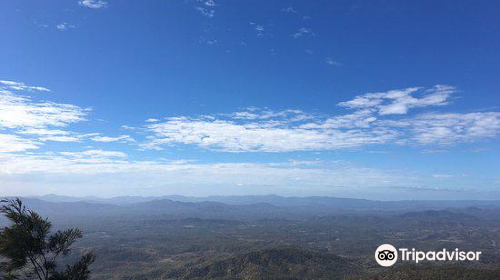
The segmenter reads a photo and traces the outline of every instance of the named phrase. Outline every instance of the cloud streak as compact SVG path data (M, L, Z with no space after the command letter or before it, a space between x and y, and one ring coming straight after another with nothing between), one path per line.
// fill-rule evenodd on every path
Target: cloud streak
M298 38L302 37L306 35L314 35L314 32L313 34L312 29L303 27L297 30L297 32L292 35L294 38Z
M164 122L146 126L154 135L151 141L142 146L151 149L159 149L163 146L177 144L194 145L202 148L227 152L283 152L302 151L331 150L357 147L370 144L385 143L394 138L393 133L384 129L376 129L369 131L358 129L349 130L321 129L311 129L288 123L274 120L254 122L238 122L234 120L219 120L183 118L172 118Z
M108 2L100 0L96 1L97 0L83 0L78 2L81 6L92 9L100 9L107 8L108 6Z
M0 87L0 131L8 132L10 134L2 134L1 144L0 152L17 152L36 149L40 147L46 141L71 142L79 142L84 138L91 135L64 130L62 129L68 125L86 120L86 116L89 110L70 104L57 103L48 101L36 101L29 96L21 95L17 92L30 92L39 91L46 92L51 91L45 87L33 86L28 86L23 83L3 80Z
M22 138L18 136L9 134L0 134L0 153L22 152L27 150L31 150L38 149L39 144L34 141L27 139Z
M180 117L166 118L162 121L146 124L144 128L151 133L146 142L142 144L143 148L160 150L166 147L173 147L180 144L214 151L233 152L281 152L314 151L351 149L374 145L453 145L493 139L498 136L500 129L500 112L482 112L462 114L458 113L429 113L406 117L410 109L447 105L456 89L450 86L438 85L429 89L415 87L385 92L364 94L337 105L354 111L349 114L331 116L308 114L299 110L272 111L267 109L250 108L229 114L193 117L184 116Z
M3 87L3 90L9 89L13 90L17 90L21 91L25 90L30 91L46 91L46 92L50 91L50 90L44 87L38 86L28 86L23 83L19 82L4 80L0 80L0 91ZM7 93L9 92L5 92L3 93Z
M216 9L217 5L215 1L211 0L197 0L195 1L199 3L203 5L202 6L198 6L194 8L202 15L209 18L213 18L215 16L216 12L215 7Z
M432 144L447 145L453 145L457 143L470 143L479 140L484 140L496 138L500 131L500 112L480 112L478 113L458 114L454 113L444 114L437 114L437 113L421 115L412 119L403 120L394 124L401 127L409 129L411 134L410 139L424 145Z
M50 126L61 127L67 126L69 124L85 120L85 117L87 110L74 105L57 103L45 101L46 102L35 102L30 97L20 96L9 92L0 93L0 127L9 128L45 128Z
M73 28L75 28L75 26L67 23L68 22L65 22L61 23L57 25L56 26L57 29L61 31L63 31Z
M437 85L432 88L427 90L416 87L396 90L392 90L387 92L369 93L357 96L352 100L340 103L337 105L352 109L368 109L377 111L379 115L406 114L409 110L413 108L433 106L441 106L449 104L449 100L452 94L457 91L454 87L443 85ZM414 93L420 93L420 97L413 97Z
M108 143L113 142L119 142L121 143L132 142L136 141L129 135L120 135L115 137L103 136L102 136L98 135L100 136L95 136L89 139L93 140L91 141Z

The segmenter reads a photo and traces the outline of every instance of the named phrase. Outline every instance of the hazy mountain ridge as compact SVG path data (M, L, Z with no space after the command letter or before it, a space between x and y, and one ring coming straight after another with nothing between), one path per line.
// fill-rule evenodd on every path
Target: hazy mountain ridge
M106 204L117 205L128 205L155 201L168 200L187 203L214 202L230 205L247 205L263 203L283 207L304 207L318 209L368 210L417 210L453 208L478 207L485 208L500 207L500 200L412 200L386 201L362 199L320 196L300 197L286 197L274 195L222 196L192 197L177 195L173 195L156 197L126 196L109 198L87 197L78 197L60 196L51 194L49 195L34 197L29 197L51 202L82 202Z
M383 217L404 221L409 220L420 221L424 223L447 220L472 223L477 216L494 219L500 208L500 201L412 201L408 202L376 201L354 199L323 197L316 197L292 198L271 196L216 197L218 201L207 201L208 198L195 198L200 201L190 202L158 198L153 200L122 204L105 203L104 199L97 202L77 200L79 198L49 196L51 202L38 198L24 198L26 205L45 216L64 219L65 221L80 217L99 219L113 218L124 219L142 219L142 217L168 219L199 218L204 219L240 220L284 219L306 219L336 215L358 215ZM127 201L133 197L111 199L112 202L121 201ZM238 205L220 202L219 200L238 201ZM185 200L195 200L190 197ZM458 207L463 205L467 207Z

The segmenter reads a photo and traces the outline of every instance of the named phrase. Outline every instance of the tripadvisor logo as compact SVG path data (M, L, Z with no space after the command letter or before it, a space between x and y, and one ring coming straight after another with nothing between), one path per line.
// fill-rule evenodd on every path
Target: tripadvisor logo
M385 267L389 267L395 264L398 259L398 255L400 255L402 261L411 261L417 263L424 260L431 261L478 261L481 254L481 252L475 252L471 251L467 252L456 249L451 251L444 249L440 251L430 251L426 252L420 251L416 251L414 248L410 250L405 248L396 249L395 247L389 244L383 244L376 249L375 258L378 264Z
M398 253L396 249L396 248L389 244L384 244L380 246L376 250L375 254L375 258L379 265L386 267L387 267L391 266L395 264L398 258Z

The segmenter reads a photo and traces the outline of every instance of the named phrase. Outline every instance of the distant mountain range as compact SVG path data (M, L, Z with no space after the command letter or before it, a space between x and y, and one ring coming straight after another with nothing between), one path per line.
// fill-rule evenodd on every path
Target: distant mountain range
M121 216L129 218L149 216L160 216L164 218L184 218L223 219L235 220L242 219L299 219L314 216L325 216L342 213L383 213L435 210L458 209L470 208L472 212L476 210L483 212L487 209L500 209L500 201L378 201L359 199L327 197L283 197L275 195L255 196L222 196L200 197L171 196L159 197L119 197L107 199L95 197L72 197L52 195L37 197L28 197L22 198L28 207L44 215L56 218L61 217L71 219L75 217L101 218Z
M92 196L86 197L78 197L62 196L52 194L44 196L30 197L49 202L82 202L115 205L130 205L155 201L169 200L170 201L190 203L209 202L223 203L229 205L238 205L267 204L282 207L303 207L319 209L356 210L417 210L472 207L489 208L500 207L500 200L416 200L394 201L383 201L360 199L319 196L301 197L286 197L275 195L222 196L195 197L175 195L156 197L125 196L110 198L101 198Z

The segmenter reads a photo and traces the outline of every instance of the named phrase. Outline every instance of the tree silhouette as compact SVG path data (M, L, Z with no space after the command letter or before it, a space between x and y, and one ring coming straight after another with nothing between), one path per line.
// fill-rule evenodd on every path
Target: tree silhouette
M93 253L87 253L78 261L72 265L68 265L62 270L57 270L57 261L59 257L67 255L70 251L72 246L76 240L82 237L82 231L78 229L59 230L51 235L52 224L47 218L43 218L38 214L31 210L26 209L21 200L18 198L14 200L1 200L0 210L11 223L11 225L0 230L0 278L8 280L15 279L64 280L85 280L89 279L90 275L89 267L93 262L95 258Z

